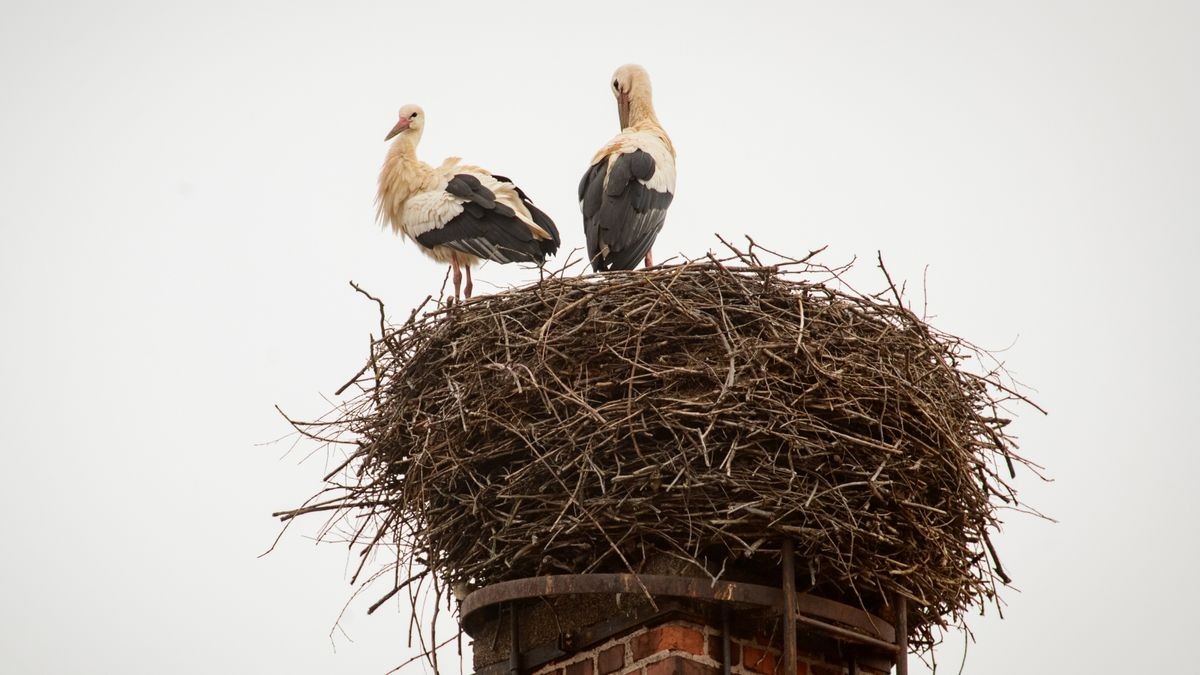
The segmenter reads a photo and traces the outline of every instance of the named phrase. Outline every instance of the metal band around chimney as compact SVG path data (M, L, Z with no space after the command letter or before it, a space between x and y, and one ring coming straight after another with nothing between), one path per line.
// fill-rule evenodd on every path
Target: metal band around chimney
M550 575L500 582L475 590L463 600L460 610L463 625L467 626L472 616L480 611L502 603L532 598L571 595L606 594L641 594L768 607L782 611L784 606L784 594L781 589L763 585L726 581L713 581L703 578L660 575L608 574L582 574L578 575ZM795 593L795 606L805 625L842 638L896 653L897 649L895 627L885 620L856 607L805 593Z

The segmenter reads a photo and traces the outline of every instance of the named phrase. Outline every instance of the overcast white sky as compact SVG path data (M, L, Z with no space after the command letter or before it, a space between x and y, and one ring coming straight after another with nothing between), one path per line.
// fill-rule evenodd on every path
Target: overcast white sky
M1052 415L1025 414L1014 424L1026 454L1047 466L1057 483L1019 482L1029 500L1062 521L1059 525L1015 517L996 543L1021 592L1007 592L1007 619L978 618L966 673L1181 672L1193 663L1198 451L1195 432L1197 349L1195 259L1200 210L1200 12L1195 2L1079 2L723 3L720 12L694 3L374 3L4 2L0 29L0 421L5 434L0 485L0 669L7 673L379 673L407 658L400 614L352 605L336 638L328 634L349 593L346 549L309 543L317 521L293 531L274 554L259 560L278 530L269 514L311 495L326 465L265 443L288 432L271 405L305 416L323 413L329 396L361 363L376 311L347 286L351 278L383 297L398 317L440 284L444 270L373 224L374 180L397 109L408 101L423 104L429 119L420 153L434 164L450 153L513 177L558 221L567 248L584 243L573 191L593 151L617 129L607 77L622 62L641 62L653 75L659 114L679 148L677 196L655 254L704 253L717 231L798 252L829 244L828 260L865 259L859 279L875 281L868 261L881 249L893 273L918 285L928 265L929 304L937 326L997 349ZM529 281L533 273L490 265L477 272L479 282ZM956 673L960 639L951 637L938 659Z

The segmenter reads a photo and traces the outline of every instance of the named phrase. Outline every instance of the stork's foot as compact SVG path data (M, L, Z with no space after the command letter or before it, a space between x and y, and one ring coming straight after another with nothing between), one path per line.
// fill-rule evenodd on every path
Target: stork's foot
M466 281L464 289L464 293L465 299L469 299L472 297L473 285L471 273L471 269L469 265L465 265L465 273Z

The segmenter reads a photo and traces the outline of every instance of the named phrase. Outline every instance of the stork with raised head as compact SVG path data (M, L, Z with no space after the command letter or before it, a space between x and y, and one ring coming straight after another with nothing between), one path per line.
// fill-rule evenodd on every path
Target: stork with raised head
M499 263L526 262L540 265L560 246L560 235L553 221L533 204L526 194L509 179L476 166L463 164L458 156L448 158L435 168L419 160L416 151L425 123L425 112L418 106L409 104L400 108L398 121L384 139L393 141L379 175L377 198L377 214L380 221L390 225L396 233L414 240L427 256L451 266L456 301L464 289L466 298L472 297L471 268L485 258ZM464 268L466 279L465 289L461 286Z
M590 261L596 271L634 269L643 260L647 269L653 265L651 248L664 223L666 211L673 198L675 183L675 153L672 142L655 115L649 76L643 67L630 64L618 68L612 78L611 87L617 103L621 132L597 152L580 183L578 191Z

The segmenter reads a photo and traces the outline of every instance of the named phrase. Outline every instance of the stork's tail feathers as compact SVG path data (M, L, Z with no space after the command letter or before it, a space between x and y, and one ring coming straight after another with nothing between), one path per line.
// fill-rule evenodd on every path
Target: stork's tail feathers
M634 270L642 263L654 243L653 239L646 239L619 251L612 251L605 243L593 258L592 263L593 269L598 272Z
M543 261L546 256L554 255L558 250L561 244L561 236L553 220L546 214L535 206L530 201L526 199L526 205L535 223L551 235L551 239L547 240L539 240L539 245L543 254Z
M538 244L542 254L542 259L536 262L541 266L545 262L545 258L555 254L561 245L561 238L558 228L550 217L544 212L537 208L527 194L509 178L493 174L493 178L510 184L516 192L530 213L535 224L552 236L549 240L539 239Z

